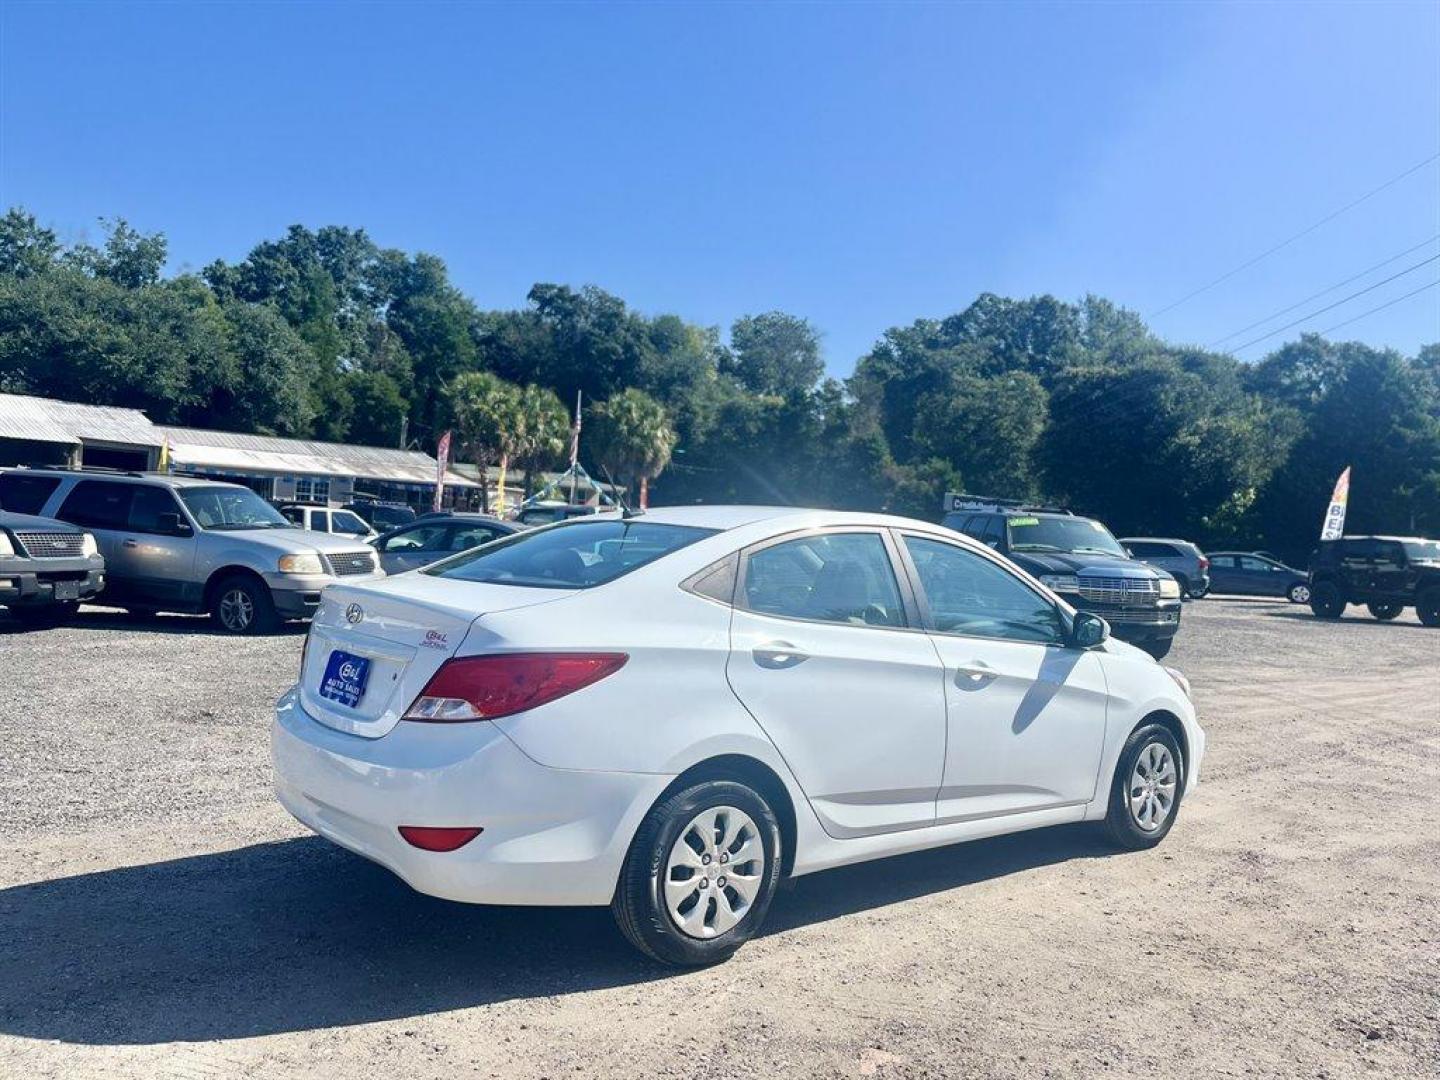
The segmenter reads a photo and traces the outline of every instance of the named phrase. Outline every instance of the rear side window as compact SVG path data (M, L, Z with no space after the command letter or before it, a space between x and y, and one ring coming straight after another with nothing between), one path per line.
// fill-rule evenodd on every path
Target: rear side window
M1169 545L1152 542L1139 541L1127 543L1125 546L1138 558L1156 558L1175 557L1178 553Z
M58 478L26 475L13 472L0 473L0 509L23 514L38 514L60 482Z
M583 521L520 534L480 549L462 554L421 571L432 576L480 582L555 589L581 589L599 586L714 533L709 529L610 518L602 521Z
M814 535L761 548L748 557L744 576L743 605L754 612L793 618L871 626L897 627L906 625L903 606L890 557L881 536L874 533L841 533Z
M57 513L57 518L76 525L92 528L119 530L127 528L131 502L136 485L90 480L85 480L77 484L67 497Z

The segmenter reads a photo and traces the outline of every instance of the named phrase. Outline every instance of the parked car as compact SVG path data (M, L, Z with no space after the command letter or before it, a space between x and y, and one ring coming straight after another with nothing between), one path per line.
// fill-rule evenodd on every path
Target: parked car
M413 508L400 503L388 503L369 500L357 499L344 505L343 509L353 512L369 524L378 532L386 531L415 521L417 516Z
M105 564L94 537L78 528L51 519L0 509L0 602L16 620L28 623L59 623L74 613L80 602L91 600L103 589ZM0 508L5 507L6 480L9 474L0 474Z
M342 579L383 577L375 551L354 539L298 529L251 489L238 485L161 474L59 469L21 469L31 488L46 487L42 513L88 530L94 535L106 565L105 602L137 611L209 612L218 628L231 633L264 632L283 618L307 617L318 607L322 589Z
M419 891L455 900L495 904L610 905L621 930L640 951L675 965L722 961L759 930L779 879L904 852L1065 822L1100 821L1115 845L1143 849L1161 842L1200 772L1205 742L1183 676L1109 636L1103 619L1075 609L990 548L935 525L889 516L780 508L686 507L576 521L518 534L407 575L327 589L308 636L299 684L279 699L271 739L278 799L295 817L321 835L389 868Z
M286 504L278 507L281 515L302 529L352 536L368 541L378 535L372 525L349 509L334 509L324 506L301 504Z
M1102 523L1063 510L961 496L946 496L951 511L944 516L943 525L978 540L1012 560L1078 608L1098 614L1110 624L1116 637L1133 643L1159 660L1169 652L1181 620L1181 588L1171 575L1132 558Z
M1120 543L1133 558L1167 572L1179 582L1182 594L1193 599L1203 598L1210 589L1209 560L1196 544L1179 539L1139 537L1121 539Z
M1293 568L1273 558L1259 553L1237 552L1214 552L1209 554L1211 591L1218 594L1285 597L1294 603L1310 603L1311 594L1308 572Z
M1348 536L1332 541L1322 541L1312 559L1309 576L1309 603L1314 614L1323 618L1339 618L1348 604L1365 604L1373 617L1385 621L1397 617L1406 607L1414 607L1421 622L1430 627L1440 626L1440 541L1410 537L1370 536Z
M603 511L617 512L611 508L602 508L592 505L557 503L540 503L529 506L521 507L515 515L513 521L524 527L534 527L566 520L594 515Z
M425 516L414 523L391 531L373 539L371 543L379 554L381 567L389 575L417 569L451 555L520 531L520 526L481 514L455 513L446 515Z

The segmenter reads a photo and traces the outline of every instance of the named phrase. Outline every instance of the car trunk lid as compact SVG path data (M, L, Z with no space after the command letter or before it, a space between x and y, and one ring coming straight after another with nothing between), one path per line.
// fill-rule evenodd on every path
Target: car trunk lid
M455 654L476 620L487 614L561 600L568 594L554 590L468 582L412 573L372 583L332 586L323 591L321 603L312 620L301 677L301 698L306 712L321 723L344 732L375 739L389 733L443 662Z

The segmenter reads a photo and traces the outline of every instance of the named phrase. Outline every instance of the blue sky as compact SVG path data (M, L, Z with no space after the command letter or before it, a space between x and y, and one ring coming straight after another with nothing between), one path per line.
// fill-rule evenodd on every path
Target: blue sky
M459 285L484 307L519 307L533 281L601 284L640 309L726 326L738 315L777 308L808 316L823 332L830 371L844 375L886 327L960 310L979 293L1102 295L1140 311L1164 337L1205 345L1440 233L1440 161L1425 167L1220 286L1159 315L1168 304L1440 151L1440 4L831 4L827 5L31 4L0 0L0 204L22 204L68 239L99 237L98 216L117 216L169 236L173 270L239 257L293 223L363 225L380 244L442 255ZM1341 329L1334 335L1412 350L1440 337L1440 287ZM1433 262L1304 326L1321 330L1440 277ZM1440 252L1436 242L1296 311L1290 320ZM1240 353L1254 359L1298 329ZM1236 346L1289 318L1229 340Z

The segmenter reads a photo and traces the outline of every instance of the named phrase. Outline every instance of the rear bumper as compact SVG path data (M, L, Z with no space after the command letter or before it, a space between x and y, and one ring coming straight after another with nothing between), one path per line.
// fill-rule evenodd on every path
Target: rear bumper
M43 605L51 603L90 600L104 588L104 562L99 556L92 558L56 559L0 559L0 603L9 606Z
M271 735L277 797L289 812L316 833L391 870L418 891L447 899L478 903L533 905L604 905L610 902L629 842L644 815L673 778L669 775L550 769L531 760L493 724L401 724L382 738L370 739L336 731L310 718L293 689L279 700ZM481 835L457 851L437 854L412 847L397 833L400 825L483 828Z

